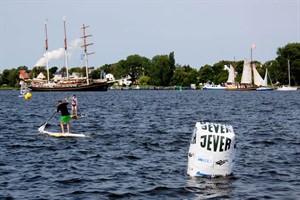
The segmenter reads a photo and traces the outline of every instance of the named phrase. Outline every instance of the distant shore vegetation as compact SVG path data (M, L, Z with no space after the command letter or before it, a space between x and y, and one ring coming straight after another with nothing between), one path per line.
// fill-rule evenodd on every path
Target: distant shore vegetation
M134 85L148 86L147 85L168 87L169 86L177 86L188 87L192 84L198 85L202 83L212 82L216 84L221 84L226 82L228 77L228 72L224 66L232 65L237 73L236 78L236 82L240 81L243 68L243 60L237 61L227 60L223 60L211 65L205 65L200 67L199 70L193 68L189 65L184 65L176 64L174 51L168 54L155 56L151 59L136 54L128 56L126 59L118 61L117 63L103 65L96 68L89 74L89 77L95 79L99 79L101 72L113 74L116 79L120 79L129 75L131 78ZM254 60L258 71L262 77L264 77L265 69L267 68L273 84L279 84L281 85L288 84L288 60L290 60L291 80L291 85L300 85L300 43L290 43L285 46L277 49L277 57L273 60L268 61L264 63ZM19 82L19 71L24 70L29 74L29 78L34 78L41 72L46 73L46 66L36 66L30 69L26 66L20 66L18 67L1 71L0 78L0 89L11 88L16 88L20 87ZM66 67L59 68L55 66L49 69L51 79L56 72L66 76ZM69 74L76 72L86 77L86 72L85 67L74 67L69 69Z

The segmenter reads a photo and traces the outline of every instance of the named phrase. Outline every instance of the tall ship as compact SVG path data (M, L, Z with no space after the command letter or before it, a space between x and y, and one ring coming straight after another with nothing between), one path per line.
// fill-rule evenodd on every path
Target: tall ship
M232 65L230 65L229 74L229 76L227 82L226 90L243 91L251 90L255 90L259 87L262 86L264 81L256 69L256 65L253 63L246 60L244 60L242 75L240 83L236 83L235 78L235 71Z
M86 39L93 35L86 35L86 29L90 26L82 25L83 36L80 38L83 38L83 45L81 46L84 50L84 54L86 73L86 77L70 78L68 72L68 67L67 48L66 25L64 18L64 40L65 58L66 72L67 76L55 81L54 80L50 80L49 75L49 70L48 47L48 40L47 27L47 23L45 23L45 35L46 33L45 42L45 54L44 54L46 62L47 74L47 80L32 80L29 87L32 91L107 91L108 87L108 83L106 79L90 79L89 76L88 55L93 54L95 52L89 53L87 51L87 46L94 44L92 43L87 43Z

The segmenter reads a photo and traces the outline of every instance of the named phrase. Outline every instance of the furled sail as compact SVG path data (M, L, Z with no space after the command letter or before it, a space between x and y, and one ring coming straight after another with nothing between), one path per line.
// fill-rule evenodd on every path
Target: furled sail
M244 59L243 71L242 73L241 84L252 84L252 79L251 66L249 62L245 60Z
M264 83L264 81L256 69L256 65L254 63L253 65L253 69L254 83L256 86L262 86Z

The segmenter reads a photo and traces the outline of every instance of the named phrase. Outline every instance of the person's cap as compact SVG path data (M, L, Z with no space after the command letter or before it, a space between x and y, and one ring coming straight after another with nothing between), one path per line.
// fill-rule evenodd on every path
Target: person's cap
M62 100L58 100L58 103L62 103L63 101Z

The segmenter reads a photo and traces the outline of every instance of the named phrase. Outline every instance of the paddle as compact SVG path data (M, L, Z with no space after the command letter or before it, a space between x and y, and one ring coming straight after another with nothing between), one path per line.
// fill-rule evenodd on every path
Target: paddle
M50 121L52 118L56 113L55 111L52 116L44 123L46 124L43 124L40 128L39 126L38 130L41 134L44 130L49 120Z

